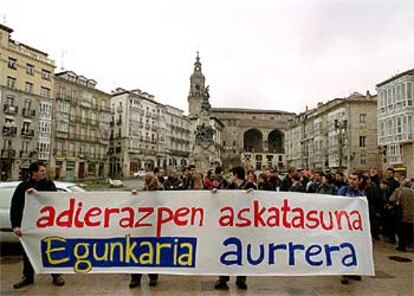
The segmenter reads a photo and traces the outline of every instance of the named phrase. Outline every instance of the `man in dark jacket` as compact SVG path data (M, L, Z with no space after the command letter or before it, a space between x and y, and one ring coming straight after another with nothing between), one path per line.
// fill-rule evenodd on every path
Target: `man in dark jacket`
M282 180L280 184L280 191L289 191L293 183L292 178L295 176L299 176L299 172L298 171L295 167L291 167L288 171L288 175L285 176Z
M39 191L57 191L55 184L51 181L46 180L46 166L41 162L33 162L29 168L29 173L31 177L29 180L22 182L17 186L12 198L10 212L10 218L13 231L18 237L22 237L21 225L25 203L25 195ZM23 252L23 276L20 282L14 284L14 289L19 289L34 283L34 270L25 252ZM53 284L57 286L63 286L65 282L60 274L52 274L53 280Z
M243 188L245 184L245 171L243 167L235 167L230 170L230 179L231 183L229 184L228 189L243 189ZM228 290L228 287L227 283L230 279L230 277L228 276L220 276L218 280L216 281L215 285L215 289L222 290ZM246 280L246 276L237 276L236 279L236 285L239 289L246 290L247 288Z
M386 173L387 179L389 183L389 191L390 197L395 190L396 189L400 187L400 183L396 180L394 175L395 173L393 168L388 168Z

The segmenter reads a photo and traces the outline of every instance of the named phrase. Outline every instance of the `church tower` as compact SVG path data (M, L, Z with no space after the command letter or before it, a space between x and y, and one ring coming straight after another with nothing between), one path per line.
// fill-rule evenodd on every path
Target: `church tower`
M194 64L194 71L190 78L190 89L188 97L189 107L189 115L193 117L199 115L201 111L201 107L203 100L203 93L205 89L205 78L201 70L201 64L199 54L197 51L196 61Z

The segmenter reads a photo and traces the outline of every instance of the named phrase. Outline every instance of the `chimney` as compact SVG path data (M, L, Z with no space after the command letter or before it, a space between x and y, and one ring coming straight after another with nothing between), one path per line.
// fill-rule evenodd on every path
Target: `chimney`
M317 106L319 109L322 105L323 107L323 102L319 102L318 101Z
M371 97L369 90L367 90L366 94L366 98L369 100Z

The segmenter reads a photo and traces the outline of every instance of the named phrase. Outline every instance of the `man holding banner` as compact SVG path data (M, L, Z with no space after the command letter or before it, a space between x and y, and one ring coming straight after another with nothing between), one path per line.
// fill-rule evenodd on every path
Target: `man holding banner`
M231 183L228 187L228 189L243 189L245 184L245 171L243 167L235 167L231 169L230 173L230 177ZM228 276L220 276L218 280L216 281L215 285L215 289L220 290L228 290L228 286L227 283L230 279L230 277ZM236 285L239 289L246 290L247 288L246 280L247 280L246 276L237 276L236 279ZM251 188L248 192L252 192ZM212 191L215 192L217 191Z
M57 191L55 184L52 181L46 180L46 173L47 173L45 165L41 162L33 162L29 168L30 179L22 182L17 187L12 198L10 212L10 218L13 231L18 237L22 237L21 227L23 212L25 205L25 198L26 193L30 194L36 191ZM34 271L25 251L23 251L23 276L20 282L13 285L14 289L19 289L34 283ZM53 284L57 286L63 286L65 282L60 274L52 274L53 280Z

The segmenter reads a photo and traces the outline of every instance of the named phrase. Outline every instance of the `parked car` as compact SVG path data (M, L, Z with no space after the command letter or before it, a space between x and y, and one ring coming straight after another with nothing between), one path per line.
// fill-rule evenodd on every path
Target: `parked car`
M0 182L0 242L18 242L18 238L13 234L11 227L9 214L12 196L17 186L17 185L21 183L20 181L11 181L9 182ZM75 183L68 182L54 181L54 182L59 192L84 192L85 190L80 187Z
M133 174L135 178L142 178L144 177L146 173L145 170L140 170L138 171Z

